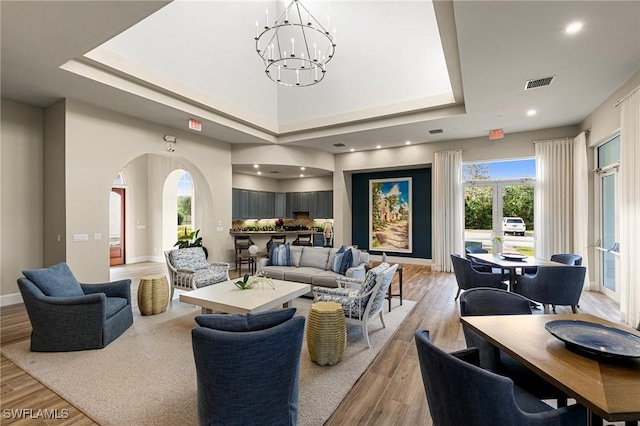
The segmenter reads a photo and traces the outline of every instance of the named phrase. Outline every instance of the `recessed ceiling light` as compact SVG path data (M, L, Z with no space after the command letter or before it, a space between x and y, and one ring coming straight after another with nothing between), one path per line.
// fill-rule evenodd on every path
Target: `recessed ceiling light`
M260 175L263 173L260 171L258 171L257 174Z
M304 177L304 174L300 174L300 177Z
M410 145L411 143L411 141L407 141L406 140L405 145Z
M254 164L253 167L255 168L259 168L259 165L258 164Z
M567 34L574 34L578 32L582 29L583 24L580 22L574 22L567 26L566 31Z
M533 116L537 114L537 111L533 109L529 110L527 112L528 117L529 116Z
M350 152L354 152L355 150L356 149L352 148L351 147Z
M376 149L380 149L381 147L381 145L377 145L376 148Z
M304 165L303 167L300 167L300 170L304 171L305 169Z

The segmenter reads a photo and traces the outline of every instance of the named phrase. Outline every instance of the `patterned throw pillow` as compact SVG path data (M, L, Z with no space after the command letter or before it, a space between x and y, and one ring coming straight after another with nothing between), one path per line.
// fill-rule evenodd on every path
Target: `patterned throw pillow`
M277 245L272 245L270 255L270 259L269 264L273 266L292 266L290 256L290 247L289 242L285 244Z
M352 250L350 249L343 250L344 248L343 246L336 254L334 260L332 267L332 271L345 276L346 270L352 266L353 256ZM344 250L342 252L339 251Z

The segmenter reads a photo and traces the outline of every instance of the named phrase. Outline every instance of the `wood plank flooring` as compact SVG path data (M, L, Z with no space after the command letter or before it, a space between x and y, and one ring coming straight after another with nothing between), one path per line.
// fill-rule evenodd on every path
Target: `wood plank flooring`
M430 271L427 266L404 264L403 293L405 299L418 301L416 307L403 323L387 345L374 360L325 425L369 425L373 426L402 425L432 425L420 373L413 335L417 329L428 329L437 345L448 351L464 348L465 344L459 320L458 303L453 301L457 288L453 274ZM68 402L46 387L2 356L0 360L1 405L0 424L27 425L95 425L96 423ZM23 304L0 307L0 346L30 339L31 326ZM166 265L162 263L141 263L111 268L111 279L131 278L132 282L132 304L137 305L137 289L140 278L147 275L166 274ZM580 311L619 322L619 306L599 292L583 292ZM39 410L57 410L58 419L30 418L17 419L5 417L6 410L33 410L23 413L35 418ZM569 307L558 307L558 313L570 313ZM393 285L396 290L398 285L396 276Z

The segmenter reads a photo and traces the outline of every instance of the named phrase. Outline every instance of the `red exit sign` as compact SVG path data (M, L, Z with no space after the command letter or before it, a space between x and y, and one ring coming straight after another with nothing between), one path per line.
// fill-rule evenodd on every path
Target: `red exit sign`
M193 119L189 119L188 125L189 129L193 130L198 131L200 132L202 129L202 124L200 121Z
M501 139L504 137L503 130L501 129L490 130L489 139L492 140Z

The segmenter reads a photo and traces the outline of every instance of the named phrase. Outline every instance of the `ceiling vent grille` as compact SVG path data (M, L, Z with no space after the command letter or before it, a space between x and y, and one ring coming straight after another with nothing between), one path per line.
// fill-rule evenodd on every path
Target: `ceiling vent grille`
M281 173L281 172L277 170L273 170L268 173L274 174L278 174Z
M332 145L335 147L343 147L347 146L343 143L336 143Z
M443 129L433 129L428 131L430 132L428 133L433 134L439 134L443 133Z
M549 77L541 78L527 81L525 85L525 89L523 90L529 90L541 87L547 86L551 84L554 78L555 77L551 76Z

